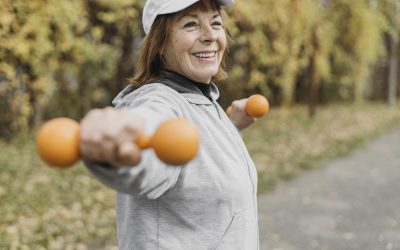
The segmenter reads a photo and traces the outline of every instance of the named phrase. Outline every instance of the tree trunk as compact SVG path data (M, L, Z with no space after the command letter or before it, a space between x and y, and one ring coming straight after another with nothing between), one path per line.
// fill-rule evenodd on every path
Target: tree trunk
M123 38L122 51L121 57L118 63L117 69L117 73L116 75L114 84L111 86L111 90L112 96L116 96L128 82L128 78L132 76L133 72L134 64L134 58L133 54L134 50L134 37L131 31L131 27L127 26L126 34Z
M398 57L397 53L398 49L398 42L392 35L390 42L390 49L389 70L388 95L388 99L387 100L389 106L396 106L397 90L398 62ZM396 13L398 8L397 0L393 0L394 7L393 16L393 24L396 29L397 25Z
M318 44L316 30L315 28L312 35L312 42L313 50L310 59L310 84L309 101L308 105L309 109L309 115L311 118L315 116L317 108L318 96L319 84L319 80L317 66L317 62Z

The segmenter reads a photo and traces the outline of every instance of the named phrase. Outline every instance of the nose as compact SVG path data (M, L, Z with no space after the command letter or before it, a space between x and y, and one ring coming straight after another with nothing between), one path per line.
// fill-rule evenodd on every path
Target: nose
M216 29L215 31L211 25L203 25L202 28L202 32L201 41L205 43L211 43L216 41L217 39L217 34Z

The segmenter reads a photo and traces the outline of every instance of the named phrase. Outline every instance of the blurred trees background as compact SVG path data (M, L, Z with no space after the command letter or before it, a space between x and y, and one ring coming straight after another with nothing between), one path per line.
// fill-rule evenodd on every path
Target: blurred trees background
M355 1L341 0L239 0L235 7L227 9L226 23L232 39L227 60L229 80L218 83L223 93L220 102L224 107L234 99L241 98L255 92L261 92L267 96L272 104L290 106L297 103L308 103L311 116L315 114L317 104L336 102L358 103L371 100L380 100L393 104L399 94L398 75L399 40L400 28L399 21L400 3L396 0L359 0ZM135 52L142 40L141 15L143 0L31 0L3 0L0 11L0 137L6 138L17 132L25 131L40 124L42 120L57 116L66 116L79 119L91 108L110 105L111 100L127 83L135 68Z

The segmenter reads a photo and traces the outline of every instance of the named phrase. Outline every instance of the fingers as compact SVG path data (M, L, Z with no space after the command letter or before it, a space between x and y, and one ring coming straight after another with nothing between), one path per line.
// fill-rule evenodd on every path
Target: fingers
M231 107L232 105L232 112L244 112L245 114L245 110L248 97L243 99L233 101Z
M94 160L101 160L101 152L95 149L97 144L101 143L102 137L98 127L98 123L93 121L100 119L101 115L101 109L95 109L88 112L88 113L81 122L80 139L80 153L82 157Z
M118 161L115 163L118 165L136 165L140 162L141 158L140 150L135 143L130 142L126 142L119 145L117 151L117 155Z
M247 127L251 124L255 122L256 119L254 117L250 117L246 112L246 106L248 99L249 98L243 98L245 99L236 100L232 102L232 112L231 117L230 115L231 120L236 127L241 130Z
M91 160L110 163L116 166L137 165L140 160L140 150L134 142L141 132L143 128L143 119L126 109L120 109L104 108L90 111L81 122L81 135L80 150L82 157Z

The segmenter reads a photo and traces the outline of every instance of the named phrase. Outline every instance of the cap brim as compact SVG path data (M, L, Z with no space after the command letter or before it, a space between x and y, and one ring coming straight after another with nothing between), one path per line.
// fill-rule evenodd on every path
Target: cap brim
M146 34L150 31L152 25L157 16L161 14L168 14L177 12L187 8L195 3L199 1L200 0L176 0L171 3L161 7L160 9L157 9L157 5L154 4L150 5L152 4L147 5L147 1L143 12L143 14L142 21L144 30ZM220 6L230 6L235 4L235 0L216 0ZM146 13L147 8L153 9L152 10L148 12L150 13L146 15L147 11Z
M218 3L222 6L231 6L235 4L235 0L217 0Z
M184 1L176 1L176 4L171 4L160 10L159 14L165 14L174 13L182 10L190 6L199 1L200 0L188 0ZM235 4L235 1L233 0L215 0L222 6L230 6Z

